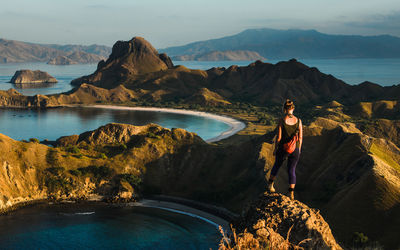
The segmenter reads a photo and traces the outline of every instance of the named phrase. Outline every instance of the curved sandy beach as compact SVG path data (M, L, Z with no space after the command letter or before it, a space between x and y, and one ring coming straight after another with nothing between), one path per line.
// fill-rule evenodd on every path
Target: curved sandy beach
M166 210L174 213L178 213L197 218L206 222L214 226L218 229L220 225L224 230L230 231L230 226L229 222L217 216L204 211L192 207L177 203L157 200L147 199L143 199L143 200L129 204L135 206L155 208Z
M147 111L160 112L173 113L191 115L199 116L208 118L220 121L229 125L230 128L228 130L213 138L206 140L208 142L216 142L229 137L235 134L244 129L247 126L242 122L233 118L225 116L213 114L205 112L189 110L167 108L147 107L128 107L124 106L106 105L94 105L92 106L86 106L93 108L111 109L120 110L128 110Z

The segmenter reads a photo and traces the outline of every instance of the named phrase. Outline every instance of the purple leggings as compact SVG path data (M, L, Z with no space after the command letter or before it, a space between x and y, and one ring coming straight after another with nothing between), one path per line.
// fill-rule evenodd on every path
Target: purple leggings
M286 155L288 159L287 163L289 180L289 184L296 184L296 176L295 171L300 155L299 148L297 147L293 153L289 154L286 152L280 147L277 150L276 155L275 162L271 171L271 176L276 176L278 172L286 157Z

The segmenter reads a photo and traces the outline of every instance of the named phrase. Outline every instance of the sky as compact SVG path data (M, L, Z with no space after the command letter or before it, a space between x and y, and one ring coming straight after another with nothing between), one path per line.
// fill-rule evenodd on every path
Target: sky
M400 0L203 0L199 1L187 0L147 0L143 1L129 0L13 0L0 0L0 38L37 43L72 44L81 44L85 45L98 44L111 46L118 40L128 40L135 36L141 36L152 43L154 47L159 48L182 45L196 41L218 38L238 33L246 29L257 28L296 29L315 29L323 33L336 34L375 35L388 34L400 37Z

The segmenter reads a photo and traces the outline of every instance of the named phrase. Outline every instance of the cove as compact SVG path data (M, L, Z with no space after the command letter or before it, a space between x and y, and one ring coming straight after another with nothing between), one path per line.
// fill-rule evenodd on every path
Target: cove
M151 111L123 109L113 109L89 107L63 107L41 110L31 109L0 109L0 133L4 134L16 140L35 138L42 140L55 140L62 136L77 134L96 129L101 126L112 122L130 124L139 126L154 123L167 128L181 128L196 133L206 141L219 136L232 128L228 123L204 116L175 113Z
M73 204L39 205L32 207L20 209L7 215L0 216L0 235L1 249L211 249L217 249L220 238L220 234L215 226L197 218L156 208L142 207L131 207L111 206L107 204L97 203L93 204Z

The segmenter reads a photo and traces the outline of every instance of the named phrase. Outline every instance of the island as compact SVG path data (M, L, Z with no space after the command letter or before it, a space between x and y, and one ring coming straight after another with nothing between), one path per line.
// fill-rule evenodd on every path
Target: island
M34 84L54 83L58 83L57 79L52 76L46 72L45 72L38 70L33 71L31 70L20 70L16 71L10 82L14 84L31 84L36 85Z
M293 59L274 64L257 61L245 66L216 67L208 70L191 69L173 64L167 54L159 53L145 38L135 37L131 40L116 42L108 59L100 62L92 74L78 78L70 83L77 87L70 92L52 95L25 96L12 89L0 92L0 107L11 108L48 108L69 105L140 106L164 107L202 111L231 117L246 123L246 127L234 135L216 142L206 142L196 135L181 129L168 129L155 125L138 126L119 124L109 124L83 134L59 138L51 148L34 139L19 142L0 134L0 210L5 211L24 203L42 199L61 200L85 200L94 195L115 202L137 200L146 195L172 196L218 206L243 216L237 220L230 220L237 234L237 248L263 248L271 242L286 242L309 249L340 249L332 235L346 248L354 247L353 243L378 242L388 249L399 249L398 232L400 209L400 85L384 87L370 82L352 85ZM274 139L277 122L282 115L282 103L288 97L296 103L296 113L302 120L304 128L304 141L297 175L299 181L294 202L281 194L265 192L268 174L274 162ZM278 193L285 194L287 189L286 172L281 170L276 186ZM318 234L314 225L322 225ZM270 248L283 249L281 244ZM236 240L229 237L228 243Z

